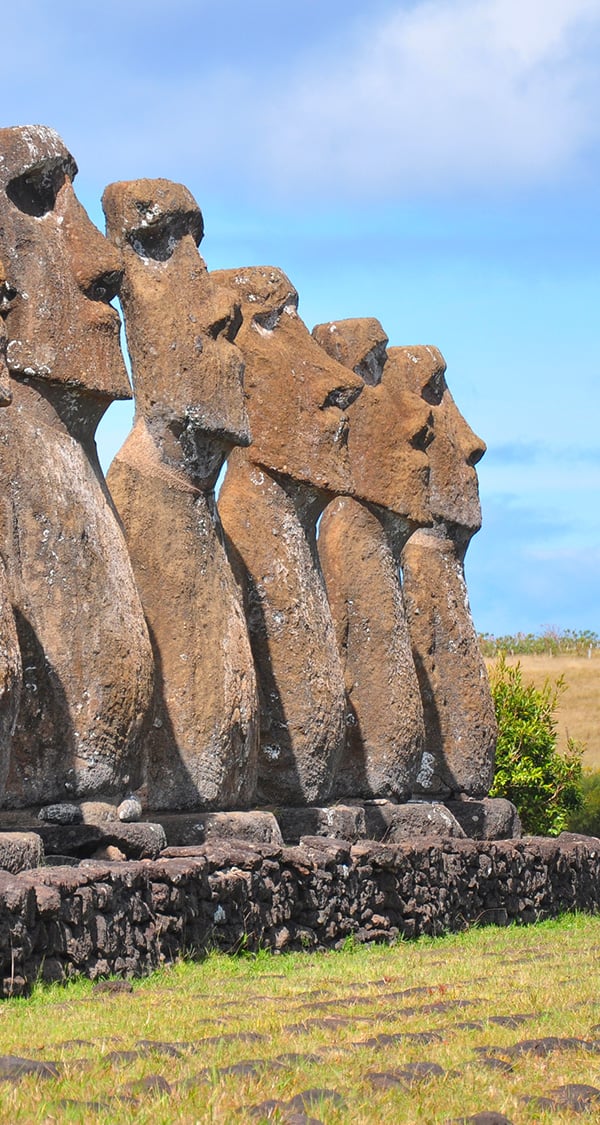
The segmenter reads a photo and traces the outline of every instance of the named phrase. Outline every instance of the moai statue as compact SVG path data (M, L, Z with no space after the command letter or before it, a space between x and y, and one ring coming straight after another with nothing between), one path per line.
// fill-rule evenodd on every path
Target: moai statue
M18 641L5 572L2 545L0 543L0 805L2 800L2 792L9 765L10 743L20 700L22 681L22 669ZM4 317L10 307L11 300L15 295L6 279L4 264L0 260L0 407L8 406L12 398L8 371L6 365L6 336Z
M417 394L387 385L387 337L377 319L364 318L317 325L312 335L327 352L361 375L367 385L349 409L349 451L356 498L340 497L327 506L320 523L318 547L344 669L347 701L346 746L335 778L333 796L407 799L413 790L424 747L423 711L405 614L398 570L384 526L393 519L397 539L404 543L415 529L427 521L428 462L425 448L430 437L430 409Z
M446 361L437 349L432 347L389 348L388 365L399 386L417 392L431 409L433 439L426 449L430 466L429 506L433 527L419 529L410 537L400 553L405 606L424 710L426 741L417 787L422 794L485 797L492 785L497 728L486 670L471 616L464 574L464 556L470 540L482 523L475 466L485 451L485 445L471 430L457 408L445 382Z
M121 796L138 782L140 744L152 689L153 662L149 639L124 540L97 459L94 437L96 425L112 400L131 397L119 344L120 318L109 302L118 290L121 275L118 255L91 223L72 190L77 165L55 132L43 126L0 129L0 252L18 294L6 316L7 358L14 404L0 418L0 537L23 662L24 682L3 803L18 807L72 798Z
M344 683L331 616L317 559L315 524L328 499L337 492L353 491L348 459L346 407L364 385L358 377L329 358L311 338L297 311L298 296L287 277L276 268L254 268L214 272L212 278L241 303L243 322L236 340L245 359L245 381L253 444L246 450L234 450L219 498L219 509L234 566L244 588L247 618L261 695L261 739L258 794L260 802L294 805L313 804L327 799L344 741Z
M157 666L153 721L146 745L146 782L149 807L167 809L227 809L246 806L255 798L258 744L258 702L254 669L240 593L226 557L213 488L229 450L250 440L243 390L243 360L232 340L240 320L239 307L212 282L197 248L204 232L201 211L186 187L164 180L142 180L109 185L103 197L108 234L119 254L124 272L121 294L135 390L136 412L134 428L109 470L108 483L120 514L152 639Z

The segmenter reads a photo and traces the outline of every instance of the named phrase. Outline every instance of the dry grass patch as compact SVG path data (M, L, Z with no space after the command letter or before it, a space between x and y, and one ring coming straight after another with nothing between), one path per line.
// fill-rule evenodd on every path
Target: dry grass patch
M557 711L558 733L558 748L562 754L566 750L568 737L585 743L587 748L583 759L584 767L600 770L600 652L594 652L590 659L584 656L560 654L555 656L548 654L535 655L507 656L507 664L512 665L520 662L524 681L540 689L548 678L554 683L559 677L564 676L566 690L559 700ZM488 669L494 664L494 660L486 659Z
M17 1076L18 1064L0 1061L0 1122L166 1123L278 1121L310 1119L330 1124L444 1122L493 1108L515 1123L572 1121L570 1110L542 1108L524 1097L547 1097L554 1088L575 1084L600 1088L600 919L579 916L527 928L471 930L465 934L386 947L351 948L339 953L244 957L212 956L199 963L180 963L134 985L131 992L98 993L89 982L37 988L31 998L6 1001L0 1009L0 1053L55 1065L57 1073Z

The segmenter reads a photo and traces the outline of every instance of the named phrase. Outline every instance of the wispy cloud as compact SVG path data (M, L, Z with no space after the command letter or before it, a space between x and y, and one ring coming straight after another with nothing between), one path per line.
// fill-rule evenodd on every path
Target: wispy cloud
M364 5L351 0L320 6L310 0L289 11L269 0L250 5L231 0L225 18L222 4L173 0L167 16L155 0L124 5L108 0L98 9L66 0L49 8L38 0L3 14L3 110L18 106L18 120L48 118L74 147L83 169L102 165L108 177L166 174L241 197L252 188L263 198L368 199L410 199L460 192L473 196L499 188L557 182L575 176L598 146L600 78L594 59L600 40L599 0L391 0Z
M597 96L600 82L588 47L600 30L600 11L596 0L429 0L408 6L398 4L397 11L362 31L361 37L324 66L321 57L293 77L284 99L278 99L278 128L271 130L268 148L271 164L290 181L311 182L320 190L333 186L344 192L412 194L416 191L434 194L440 190L521 184L561 176L598 136Z

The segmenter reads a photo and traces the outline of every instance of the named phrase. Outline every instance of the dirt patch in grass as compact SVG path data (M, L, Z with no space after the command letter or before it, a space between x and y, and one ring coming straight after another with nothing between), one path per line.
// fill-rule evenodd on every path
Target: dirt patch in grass
M321 1122L325 1125L424 1123L435 1125L451 1121L572 1122L574 1111L585 1110L589 1121L598 1110L596 1093L600 1086L600 1047L595 1030L600 1018L598 951L600 918L574 917L529 928L488 929L387 947L360 947L336 953L210 957L199 963L180 962L133 986L133 992L97 990L87 981L36 988L29 999L8 1000L0 1008L0 1122L67 1122L169 1125L174 1122ZM227 1008L227 1031L222 1030L223 1009ZM578 987L574 1004L573 966ZM497 963L510 958L509 969Z

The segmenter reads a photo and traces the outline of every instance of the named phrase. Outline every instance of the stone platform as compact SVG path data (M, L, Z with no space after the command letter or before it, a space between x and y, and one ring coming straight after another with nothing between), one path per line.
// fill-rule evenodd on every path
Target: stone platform
M185 847L219 841L240 840L253 844L297 844L303 836L316 836L355 842L367 839L392 843L424 837L490 839L519 838L522 834L520 821L513 805L506 800L485 798L481 800L464 799L446 803L416 800L398 804L385 800L355 800L326 807L288 807L242 811L152 814L134 823L120 821L117 808L102 802L65 803L38 809L0 812L0 868L14 872L37 866L42 862L75 861L92 858L133 860L158 857L166 846Z
M62 980L81 973L91 978L107 975L141 976L183 953L196 956L214 948L230 952L267 948L275 951L336 949L351 935L359 942L384 941L462 930L473 924L530 923L574 910L600 913L600 839L564 834L556 840L543 838L497 841L426 837L394 844L364 840L355 843L318 836L303 837L298 846L214 840L201 846L167 847L157 859L122 862L83 860L75 866L40 867L16 875L0 871L0 986L5 996L24 993L35 979Z

